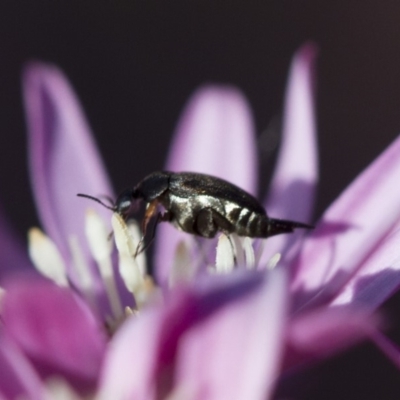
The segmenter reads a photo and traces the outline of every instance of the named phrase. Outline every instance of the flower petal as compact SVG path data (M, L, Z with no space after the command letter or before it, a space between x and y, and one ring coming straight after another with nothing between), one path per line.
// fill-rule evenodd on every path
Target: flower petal
M42 385L40 380L29 361L25 357L15 344L2 335L0 339L0 399L8 399L25 398L35 400L40 400L41 398Z
M316 47L312 44L306 44L295 54L289 75L285 104L283 134L277 163L265 204L268 214L273 217L309 223L312 215L316 188L318 180L318 154L316 134L316 119L314 107L314 66L316 54ZM305 230L299 230L293 235L281 235L268 239L264 251L261 263L265 265L273 255L286 249L297 239L304 234Z
M156 398L154 383L153 379L157 364L157 354L159 337L162 327L162 313L161 309L147 310L137 318L134 316L121 327L114 337L108 351L104 364L104 368L100 377L100 383L99 400L133 398L137 400L150 400Z
M31 269L32 265L28 258L26 249L19 240L7 221L2 209L0 208L0 280L11 273L18 272L25 269Z
M87 201L75 197L77 193L82 192L94 195L112 195L113 191L87 123L77 99L64 75L54 66L36 63L29 65L24 74L23 87L29 137L29 151L31 178L37 207L40 217L47 234L53 239L65 257L69 260L67 239L73 234L78 235L80 243L85 243L84 232L84 214L88 206ZM109 211L99 206L97 211L104 216L108 222L110 218Z
M350 303L373 311L392 295L400 286L400 254L399 250L400 236L400 229L389 235L367 259L359 270L352 277L340 291L331 304L336 305L346 304Z
M297 293L297 307L301 307L312 299L317 302L330 301L363 264L366 257L378 249L386 236L392 231L397 230L400 222L400 192L397 188L400 176L400 137L371 165L365 170L333 204L326 212L315 230L304 242L301 251L292 266L297 273L293 282L293 288Z
M18 345L34 364L42 376L61 374L77 388L82 390L95 387L106 343L104 333L100 327L100 325L86 305L68 289L61 288L50 282L43 279L21 278L7 282L3 306L3 315L5 332Z
M310 312L304 313L297 317L291 318L287 333L287 346L285 360L284 369L295 366L300 362L302 363L314 361L325 358L345 349L358 342L371 336L379 322L377 318L369 313L356 308L344 307L324 307Z
M283 298L281 289L272 289L272 285L275 281L274 287L280 288L279 279L272 278L268 285L272 294L268 295L262 290L265 280L262 274L255 272L250 273L242 270L229 275L206 277L197 281L195 286L177 288L170 292L165 307L144 310L139 318L133 318L124 325L115 336L105 361L105 368L103 372L100 393L100 399L116 398L117 399L130 398L151 400L157 398L164 398L174 390L175 376L182 369L178 364L185 358L180 347L184 336L189 332L198 329L210 319L218 323L218 315L225 314L225 310L232 309L228 314L232 316L238 310L237 321L249 318L241 312L250 310L241 304L248 304L252 298L256 309L260 311L261 300L272 297L277 301L276 310L282 311L281 303ZM249 330L249 332L260 334L265 338L265 343L260 344L260 349L276 343L275 333L278 334L281 326L281 314L275 317L275 310L270 317L264 308L263 316L269 321L275 320L277 324L267 328L267 333ZM270 372L270 378L273 373L279 346L275 346L271 360L258 360L259 365L263 365L259 372ZM241 338L243 324L237 333L238 343ZM257 346L258 342L248 344L248 349L254 350L252 346ZM228 328L229 323L226 318L223 327ZM134 365L135 369L132 374L132 360L136 360ZM263 303L266 308L273 303ZM225 396L218 398L230 398ZM245 383L249 384L250 379Z
M279 367L282 347L283 328L285 319L285 281L282 270L275 270L270 275L263 288L242 300L237 304L226 307L184 335L179 345L177 360L178 365L176 378L177 384L177 392L188 392L190 398L205 399L268 399L274 387Z
M372 339L377 347L389 358L398 369L400 369L400 349L398 345L394 343L394 342L384 335L377 331L372 335Z
M199 172L221 177L241 187L251 193L255 192L257 177L257 169L254 127L250 108L246 100L238 89L231 87L206 86L199 89L189 101L178 124L166 165L166 170L179 171ZM157 241L155 256L156 274L159 282L166 282L178 242L183 239L187 239L188 235L180 233L166 223L159 227L158 237L163 238Z
M166 169L178 172L183 171L199 172L217 176L227 180L241 187L250 193L254 193L257 180L255 138L254 126L250 108L245 98L239 90L229 86L225 87L207 86L196 91L188 103L179 122L174 136L166 165Z

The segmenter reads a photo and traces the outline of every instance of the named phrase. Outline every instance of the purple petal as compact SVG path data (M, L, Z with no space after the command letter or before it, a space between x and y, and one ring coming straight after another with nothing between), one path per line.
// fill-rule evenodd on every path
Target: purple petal
M316 120L314 108L314 65L317 51L313 44L306 44L295 54L290 71L285 103L283 134L277 163L268 195L265 205L269 215L273 217L309 223L312 215L316 187L318 179L318 154L316 134ZM261 262L266 263L275 253L283 251L306 232L302 230L293 235L282 235L271 238L267 241Z
M100 368L106 343L104 333L100 327L100 324L85 304L68 289L58 287L51 282L40 279L20 279L11 280L6 287L7 291L4 298L3 315L5 330L7 334L23 351L31 360L43 377L60 374L70 381L77 389L86 390L95 386Z
M217 176L236 184L251 193L255 192L257 180L255 138L252 116L248 103L239 90L233 87L223 87L209 86L198 89L189 101L178 124L166 165L166 170L199 172ZM178 232L173 228L165 224L159 227L158 237L163 239L158 241L155 256L156 273L160 282L165 282L169 271L178 241L184 239L188 236Z
M162 324L162 313L161 309L155 309L144 312L137 320L136 318L126 322L113 339L112 346L109 346L109 350L104 365L105 367L101 376L100 398L105 399L117 399L130 398L138 400L148 400L155 399L154 375L157 363L157 347Z
M190 398L205 399L268 399L274 387L279 367L282 347L283 328L285 317L285 281L282 271L275 270L262 289L231 306L225 308L194 329L185 334L180 342L177 358L178 367L176 376L178 389L183 391L187 390Z
M244 374L243 389L252 383L257 382L255 389L268 391L276 370L284 308L284 295L282 277L272 276L265 285L265 275L243 271L226 276L206 278L197 282L195 287L177 289L171 292L165 307L145 310L139 318L128 321L120 330L114 338L105 362L105 368L102 375L101 398L130 398L151 400L157 398L164 398L175 389L176 380L182 373L181 362L194 372L199 367L195 359L193 366L190 362L190 354L183 353L182 342L194 332L191 341L202 340L202 336L194 333L197 329L204 333L205 325L214 332L215 326L221 326L221 341L226 338L224 331L233 326L234 330L227 333L234 338L229 342L236 345L236 358L243 357L239 347L245 338L242 334L244 321L249 322L252 329L248 329L246 362L255 362L250 367L255 374L249 377ZM258 350L263 351L271 350L266 358L253 360ZM223 362L219 357L230 356L221 351L214 363ZM255 314L262 319L252 320L250 316ZM204 376L199 376L198 384L203 384ZM224 371L220 371L221 380L225 382ZM267 372L260 383L257 378ZM192 352L194 348L189 347L185 351ZM215 360L208 360L211 366ZM259 367L256 374L253 369ZM216 398L230 398L224 396ZM208 329L205 329L208 338Z
M382 334L378 331L372 335L372 339L377 346L393 363L400 370L400 348L387 337Z
M362 266L340 291L332 303L334 305L346 304L351 303L351 304L361 306L372 311L376 309L396 291L400 286L400 254L399 250L400 236L400 230L396 230L395 232L391 233L367 259Z
M35 400L41 399L42 384L40 379L37 375L32 366L21 351L10 341L3 335L0 339L0 399L8 399L25 398Z
M304 313L297 317L291 319L287 332L287 345L284 369L285 369L301 363L309 362L325 358L343 350L358 342L371 336L372 332L374 332L378 322L377 318L362 310L345 307L336 307L326 308L324 307L312 312Z
M305 241L300 253L292 266L297 273L293 282L293 288L298 296L296 302L298 307L305 303L311 304L309 299L330 301L365 262L366 257L378 249L387 235L398 228L400 221L400 192L397 188L400 177L400 137L371 165L365 170L333 204L325 213L322 220L317 227ZM323 294L323 296L315 296L316 293Z
M167 170L200 172L220 177L238 185L249 192L254 193L257 181L256 170L256 160L255 137L253 121L249 105L240 91L233 87L223 87L210 86L203 87L196 91L189 101L178 124L166 165Z
M31 263L29 260L26 249L11 228L1 208L0 209L0 280L11 273L18 272L22 270L31 268Z
M68 246L66 241L71 234L77 235L81 243L85 243L84 232L84 215L86 208L95 206L84 199L77 198L76 194L81 192L93 195L112 195L113 191L92 136L78 101L65 76L54 66L42 64L31 64L25 71L23 83L29 138L29 152L31 177L37 208L44 227L47 233L56 243L64 255L68 257ZM110 211L98 206L98 212L110 221Z

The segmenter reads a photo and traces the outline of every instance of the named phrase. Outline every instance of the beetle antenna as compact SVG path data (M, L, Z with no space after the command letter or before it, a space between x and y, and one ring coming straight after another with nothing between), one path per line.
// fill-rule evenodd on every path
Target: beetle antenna
M92 200L102 205L106 208L110 210L115 212L115 206L112 207L108 205L103 202L98 198L86 194L78 193L77 196L80 197L87 198Z

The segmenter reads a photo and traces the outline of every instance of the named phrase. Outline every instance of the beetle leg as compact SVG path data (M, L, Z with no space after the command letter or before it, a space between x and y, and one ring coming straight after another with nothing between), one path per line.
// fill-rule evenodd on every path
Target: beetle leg
M146 232L147 226L150 220L155 214L157 209L158 202L159 201L155 200L153 201L147 205L146 209L145 214L142 221L142 229L143 235L142 239L145 236Z
M159 201L155 200L147 204L145 214L142 220L141 226L142 230L142 235L136 249L134 256L135 259L138 254L139 254L145 250L146 246L143 246L143 248L141 248L143 244L145 237L147 229L148 223L155 213L157 209L158 202Z
M193 228L197 234L206 238L214 238L218 231L220 231L229 233L233 232L234 228L232 224L228 220L215 210L211 208L204 208L197 213Z
M148 244L143 246L144 241L146 233L147 226L150 219L154 214L156 212L152 210L152 214L148 217L147 216L147 209L146 211L145 218L147 217L147 219L144 224L143 222L142 224L143 228L143 234L137 246L136 251L134 256L136 259L136 256L146 250L151 244L155 237L156 231L157 225L158 227L159 222L170 221L172 217L172 214L168 211L164 213L158 212L153 228L150 240L149 240ZM154 207L155 211L157 203ZM153 202L154 203L157 201Z

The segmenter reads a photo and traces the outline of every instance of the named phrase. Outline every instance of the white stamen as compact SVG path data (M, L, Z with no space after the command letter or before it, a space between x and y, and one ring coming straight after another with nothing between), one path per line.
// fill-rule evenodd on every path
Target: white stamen
M171 271L169 275L169 287L175 287L178 283L188 282L192 281L194 275L196 271L191 261L191 256L189 248L186 242L182 240L178 244L176 248L172 266Z
M246 267L249 269L254 269L256 265L255 258L254 250L253 246L252 241L249 237L245 237L242 242L246 260Z
M231 243L229 239L225 234L221 234L218 240L216 255L216 271L220 273L228 273L232 271L234 266L234 255Z
M73 261L72 264L75 269L77 276L77 284L80 290L85 296L90 304L97 310L97 306L94 295L94 283L91 271L86 261L81 248L77 237L72 234L69 238L69 245Z
M98 214L92 209L88 209L86 213L85 224L85 231L90 249L93 256L95 260L102 260L111 256L112 248L112 242L108 238L108 234L106 226L104 222Z
M35 267L42 274L55 282L58 286L68 286L68 282L66 274L66 268L62 257L53 241L38 228L31 228L28 232L28 240L29 256Z
M198 391L196 390L196 386L192 384L187 382L183 383L181 382L179 385L174 387L172 391L168 394L165 400L182 400L193 399L197 397Z
M67 382L61 378L57 377L47 379L45 386L43 387L44 391L41 397L45 400L78 400L82 398L75 393L75 392Z
M127 288L131 293L136 294L143 283L143 278L135 261L131 255L123 254L119 254L119 268L121 276Z
M114 317L119 318L123 315L123 308L118 293L118 291L114 276L111 257L112 249L112 243L108 238L108 234L106 226L104 222L97 213L92 210L88 210L85 221L85 231L89 246L92 254L99 267L100 274L104 282L106 291Z
M245 267L245 255L240 237L237 234L233 233L227 238L231 240L231 245L233 246L233 250L236 260L236 264L241 267Z
M272 258L268 261L267 268L269 270L271 270L275 268L279 262L281 258L281 254L280 253L276 253L275 255L271 257Z
M117 212L112 215L112 226L114 231L115 243L118 250L119 254L124 254L129 255L133 258L136 251L136 247L131 236L127 226L124 220Z
M130 235L132 239L133 245L136 248L140 241L142 236L140 231L139 224L134 220L129 220L127 224L128 230ZM136 256L136 262L140 271L143 276L145 276L147 272L147 267L146 254L143 250L141 253Z
M137 295L143 285L144 280L136 261L134 255L136 248L130 235L130 233L124 221L118 213L114 213L112 217L112 224L114 232L115 241L119 254L119 271L128 290L135 295Z
M261 257L265 247L266 241L267 240L259 240L258 242L258 246L255 253L255 264L256 266L259 265Z

